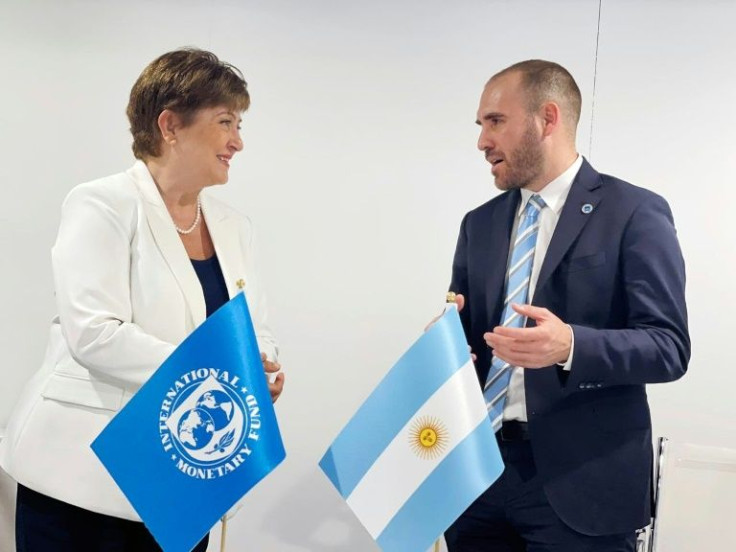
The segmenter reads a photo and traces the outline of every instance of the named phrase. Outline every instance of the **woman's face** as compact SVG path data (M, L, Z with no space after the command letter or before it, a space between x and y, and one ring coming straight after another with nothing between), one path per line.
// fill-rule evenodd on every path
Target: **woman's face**
M176 158L188 175L195 179L203 186L227 183L231 158L244 147L240 135L241 115L224 106L205 108L198 110L189 126L178 129L175 148L177 154Z

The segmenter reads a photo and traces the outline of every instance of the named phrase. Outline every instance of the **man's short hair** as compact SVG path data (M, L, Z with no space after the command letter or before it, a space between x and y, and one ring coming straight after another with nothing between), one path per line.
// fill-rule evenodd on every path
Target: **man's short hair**
M521 84L526 96L528 113L534 113L547 101L553 101L560 106L563 116L574 135L580 117L582 100L580 90L571 74L562 66L553 62L542 60L526 60L512 65L494 75L489 82L508 74L519 73L521 77Z
M132 149L135 157L142 160L160 155L162 138L158 124L158 117L167 108L179 115L184 125L190 124L199 109L223 105L237 112L245 111L251 104L246 82L241 72L235 67L218 59L213 53L199 49L185 48L163 54L145 68L133 86L126 112L129 120L133 141Z

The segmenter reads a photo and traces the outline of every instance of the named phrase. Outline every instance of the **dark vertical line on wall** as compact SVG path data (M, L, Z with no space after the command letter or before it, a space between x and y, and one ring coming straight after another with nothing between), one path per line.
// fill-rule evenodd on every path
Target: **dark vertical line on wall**
M589 160L592 160L593 152L593 135L595 111L596 88L597 80L598 53L599 49L600 30L601 12L602 0L599 1L597 28L595 53L594 70L593 87L591 111L591 118L588 155Z

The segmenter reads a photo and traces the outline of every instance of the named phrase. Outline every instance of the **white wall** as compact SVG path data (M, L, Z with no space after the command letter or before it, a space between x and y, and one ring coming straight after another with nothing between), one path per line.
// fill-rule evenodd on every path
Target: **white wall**
M736 20L736 1L668 2L603 2L593 149L593 159L600 171L611 172L665 195L672 207L688 270L687 293L693 354L688 375L674 384L649 387L656 433L691 442L736 447L736 403L731 392L736 379L736 363L732 354L735 332L736 231L732 223L736 198L736 113L732 105L736 97L736 75L732 69L736 42L733 24Z
M733 321L734 231L724 224L734 201L736 113L730 108L736 85L731 69L736 40L730 26L736 18L734 2L602 1L595 110L592 106L598 0L536 1L466 0L452 4L435 0L343 2L285 0L116 2L0 0L0 176L6 201L0 212L0 247L5 259L0 289L4 314L0 323L0 347L6 356L0 389L0 427L5 424L19 389L40 363L54 303L49 260L62 198L74 184L124 169L132 163L124 111L130 87L142 68L160 53L186 44L207 48L244 70L254 102L244 121L245 151L234 161L230 183L217 193L253 217L260 237L260 266L269 291L272 321L282 346L288 386L277 407L288 455L285 463L249 495L248 507L229 526L231 548L291 552L377 549L315 466L324 450L378 381L441 306L462 214L496 193L487 166L476 148L475 110L483 84L492 73L513 62L536 56L565 64L579 82L584 98L578 148L597 168L658 191L671 201L688 266L693 348L692 372L679 383L650 388L656 432L695 442L736 446L735 404L729 392L736 379L727 344L736 327Z

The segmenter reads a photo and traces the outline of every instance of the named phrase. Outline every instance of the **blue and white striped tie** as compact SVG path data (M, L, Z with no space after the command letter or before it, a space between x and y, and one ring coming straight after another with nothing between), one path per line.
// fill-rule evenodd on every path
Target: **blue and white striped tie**
M539 226L538 216L545 204L541 197L535 194L528 201L517 229L506 279L504 306L501 325L507 327L523 327L527 319L514 311L511 306L512 303L525 304L529 301L528 293ZM504 405L513 366L493 356L489 372L483 392L494 432L501 428Z

